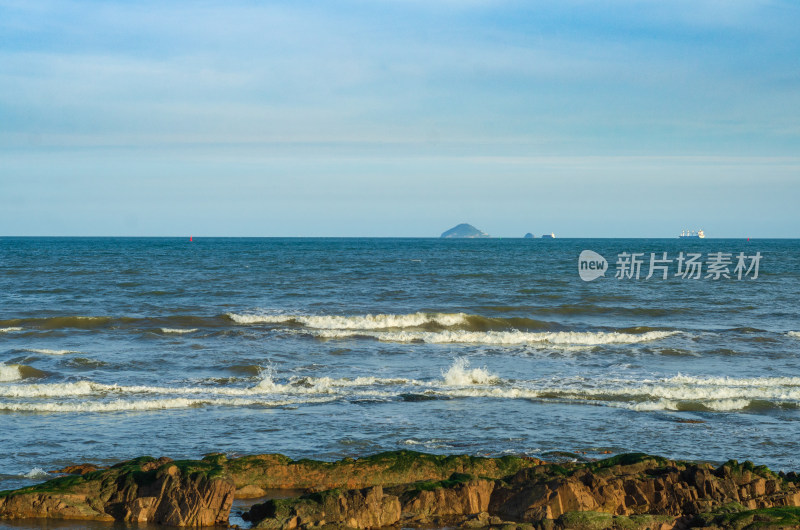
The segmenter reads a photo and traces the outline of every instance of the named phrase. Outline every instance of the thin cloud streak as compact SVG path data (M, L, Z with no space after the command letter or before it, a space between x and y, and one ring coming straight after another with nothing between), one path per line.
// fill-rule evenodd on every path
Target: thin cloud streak
M497 235L513 235L518 225L546 218L561 235L672 235L663 229L675 216L702 224L711 235L736 235L747 226L730 212L753 211L764 234L792 235L797 220L788 198L800 195L795 154L800 152L800 44L798 7L786 2L628 2L446 2L228 3L0 2L0 91L1 223L11 233L26 233L167 235L194 227L216 235L423 235L466 219ZM409 205L424 209L409 223Z

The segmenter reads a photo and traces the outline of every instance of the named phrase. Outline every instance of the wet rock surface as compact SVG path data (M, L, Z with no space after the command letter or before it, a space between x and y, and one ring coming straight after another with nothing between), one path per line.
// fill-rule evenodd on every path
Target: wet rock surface
M709 465L673 461L641 454L629 454L591 463L562 465L544 464L530 467L498 480L455 474L448 481L416 483L370 491L372 502L361 502L365 490L339 490L256 505L247 516L260 528L309 528L330 525L334 527L377 528L382 525L520 528L651 528L662 529L699 527L742 528L767 522L770 528L795 528L792 514L799 514L800 494L796 483L765 468L731 461L717 468Z
M199 461L173 461L167 458L157 459L143 457L118 464L106 470L90 471L80 475L63 477L35 486L9 492L0 492L0 519L17 519L40 518L71 520L115 521L159 524L173 526L206 526L227 524L235 490L233 482L215 459Z
M594 462L551 464L525 457L483 458L467 456L438 456L399 450L358 459L345 459L335 462L290 459L281 455L262 455L228 459L223 454L210 455L199 461L176 461L143 457L97 471L86 465L61 471L78 473L19 490L0 492L0 519L44 518L127 522L182 526L227 525L234 497L255 498L273 491L304 490L302 495L253 504L242 517L257 528L281 529L336 528L441 528L445 527L523 529L669 529L698 528L721 529L800 528L800 479L793 473L779 475L762 466L732 461L718 467L640 454L626 454Z

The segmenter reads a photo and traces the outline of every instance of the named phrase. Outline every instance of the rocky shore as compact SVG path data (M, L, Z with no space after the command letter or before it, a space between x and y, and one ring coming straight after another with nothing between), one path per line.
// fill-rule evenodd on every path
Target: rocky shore
M215 453L195 462L142 457L101 470L87 463L60 470L71 474L34 486L0 493L0 520L37 518L129 522L179 526L227 526L234 498L269 498L277 490L300 490L304 493L294 498L273 498L252 506L242 517L256 528L281 529L308 528L439 528L443 527L523 529L653 529L712 528L717 529L800 528L800 476L773 472L766 467L730 461L721 466L678 461L642 454L625 454L594 462L572 463L547 463L527 457L484 458L468 456L436 456L404 450L333 462L298 460L275 454L230 458Z

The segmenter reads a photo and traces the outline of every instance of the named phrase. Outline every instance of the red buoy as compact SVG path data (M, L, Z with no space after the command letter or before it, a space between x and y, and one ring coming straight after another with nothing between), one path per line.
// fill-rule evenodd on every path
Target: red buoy
M193 240L193 238L190 234L190 242L194 241Z

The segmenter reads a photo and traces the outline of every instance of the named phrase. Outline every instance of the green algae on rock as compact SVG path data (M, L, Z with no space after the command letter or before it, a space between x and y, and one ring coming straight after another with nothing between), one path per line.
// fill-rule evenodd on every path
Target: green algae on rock
M116 465L106 470L93 471L82 475L61 477L33 486L13 491L0 492L0 519L21 519L36 518L154 523L172 526L208 526L227 523L233 499L234 485L222 467L211 461L173 461L168 458L139 457Z
M42 518L153 523L174 526L205 526L227 524L234 496L251 497L273 490L305 491L297 497L268 500L254 505L242 517L263 529L321 528L444 527L566 530L707 528L712 529L798 528L800 524L800 490L796 474L776 474L765 466L729 461L716 468L710 464L676 461L641 453L623 454L599 461L550 464L527 457L484 458L464 455L444 456L396 450L357 459L347 458L333 462L298 460L275 454L230 458L215 453L198 460L140 457L103 470L89 471L81 465L75 471L84 475L65 476L19 490L0 492L0 519Z
M309 528L320 525L360 528L372 528L362 522L383 518L381 523L411 527L451 526L474 527L515 527L528 523L539 528L568 529L668 529L687 526L697 516L737 502L745 510L759 510L800 505L800 491L794 483L781 477L765 467L729 462L717 468L708 464L674 461L641 453L632 453L588 463L539 464L525 467L501 479L456 474L441 481L424 481L380 489L360 490L337 489L325 494L309 495L254 506L248 515L258 528ZM722 516L715 514L711 520L731 524L750 516ZM777 522L790 520L794 511L777 511L770 515ZM392 510L379 514L383 506L392 506ZM753 514L751 522L766 514Z
M456 473L460 473L493 478L501 478L512 474L524 468L540 464L540 460L526 457L506 456L499 458L478 457L465 455L445 456L402 450L381 453L357 459L347 458L333 462L316 461L307 459L295 460L276 454L249 456L228 460L225 465L237 488L237 498L254 498L262 496L264 491L275 489L308 489L316 491L337 488L358 489L376 485L387 486L427 480L446 480Z

